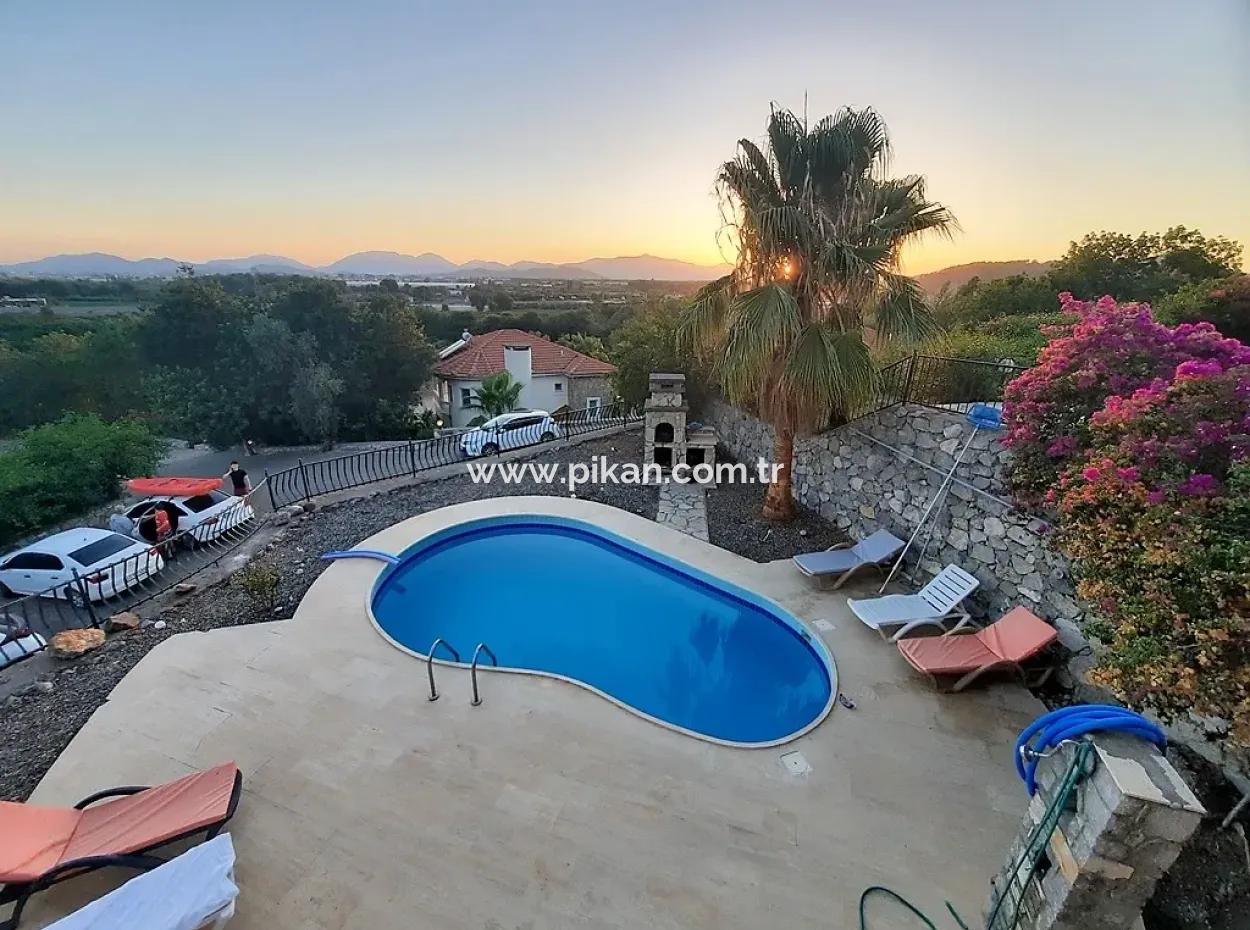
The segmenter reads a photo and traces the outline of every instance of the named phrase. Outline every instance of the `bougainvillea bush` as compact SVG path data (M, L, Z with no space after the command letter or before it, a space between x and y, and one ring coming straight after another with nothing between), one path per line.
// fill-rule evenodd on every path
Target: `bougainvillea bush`
M1170 328L1154 321L1145 305L1119 306L1107 299L1091 305L1065 298L1065 309L1077 317L1069 332L1059 333L1042 355L1044 370L1033 369L1009 386L1007 442L1017 459L1013 473L1026 500L1044 500L1058 515L1057 543L1072 560L1080 594L1093 610L1086 629L1108 646L1092 676L1131 704L1168 715L1191 710L1232 720L1231 741L1250 747L1250 347L1220 336L1207 324Z
M1012 486L1024 501L1036 504L1073 462L1082 460L1090 446L1090 417L1101 409L1109 397L1125 397L1158 379L1169 380L1182 361L1213 360L1225 366L1250 363L1250 348L1235 340L1222 337L1208 322L1167 327L1153 319L1148 304L1118 304L1107 296L1096 302L1079 301L1067 293L1060 295L1061 308L1072 322L1046 328L1051 341L1040 353L1037 365L1010 383L1006 390L1004 411L1008 426L1005 442L1013 451Z

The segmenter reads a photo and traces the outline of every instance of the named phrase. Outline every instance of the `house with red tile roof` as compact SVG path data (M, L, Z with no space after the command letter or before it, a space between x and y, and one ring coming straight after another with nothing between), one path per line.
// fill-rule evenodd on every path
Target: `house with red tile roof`
M553 342L542 336L515 329L507 329L474 336L469 334L440 353L441 358L433 371L437 379L440 408L447 425L462 428L481 413L473 404L473 399L484 378L506 370L522 386L517 409L544 410L552 413L565 408L576 410L591 409L611 403L614 397L609 377L617 370L612 364Z

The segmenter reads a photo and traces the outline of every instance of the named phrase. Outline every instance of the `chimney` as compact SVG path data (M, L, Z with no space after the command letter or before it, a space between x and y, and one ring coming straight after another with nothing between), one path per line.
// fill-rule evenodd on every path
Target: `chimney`
M532 374L530 345L504 345L504 361L505 369L510 375L513 381L523 386L518 402L520 407L528 407L530 393L529 388Z

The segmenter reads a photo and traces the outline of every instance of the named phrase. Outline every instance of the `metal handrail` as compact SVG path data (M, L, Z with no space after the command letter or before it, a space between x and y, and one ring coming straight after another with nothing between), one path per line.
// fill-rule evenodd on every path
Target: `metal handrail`
M434 653L440 645L444 646L451 652L454 657L456 662L461 662L461 657L457 650L440 637L435 640L431 645L427 654L427 671L430 689L429 701L436 701L439 697L435 684L433 669L433 665Z
M477 671L479 656L484 650L487 653L495 667L498 667L498 662L496 657L492 650L484 643L479 643L476 648L473 657L471 665L471 676L473 697L471 703L472 706L479 706L482 702L479 693L477 681Z

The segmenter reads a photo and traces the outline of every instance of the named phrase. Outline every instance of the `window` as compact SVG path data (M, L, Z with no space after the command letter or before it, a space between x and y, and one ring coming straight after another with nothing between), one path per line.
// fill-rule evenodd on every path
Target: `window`
M63 568L62 562L57 556L39 553L30 552L18 554L7 563L4 568L14 570L44 570L55 571Z
M534 426L542 422L543 417L539 416L533 416L529 417L520 417L513 420L506 425L504 429L510 431Z
M118 534L110 535L80 548L70 553L69 558L84 566L90 566L111 556L119 553L135 545L135 540Z
M588 397L586 400L586 410L598 410L601 406L601 397Z
M558 381L554 383L554 391L558 393L563 391L563 383Z
M472 406L472 392L470 388L460 388L460 406L463 408L468 408Z
M208 492L210 493L195 496L185 499L182 503L183 507L188 511L192 513L199 513L227 499L225 495L220 492Z

